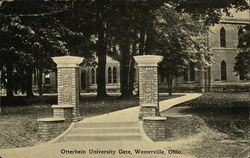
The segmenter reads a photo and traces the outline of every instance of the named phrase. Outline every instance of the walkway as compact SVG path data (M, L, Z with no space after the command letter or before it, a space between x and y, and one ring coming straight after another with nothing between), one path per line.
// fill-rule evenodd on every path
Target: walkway
M172 154L175 149L173 145L169 146L167 142L166 143L162 142L160 143L156 142L134 141L128 141L130 140L122 141L93 141L89 142L85 141L70 141L59 143L54 143L57 141L55 140L48 143L42 144L37 146L31 147L12 149L8 149L0 150L0 157L5 158L43 158L72 157L82 157L80 158L88 157L86 158L93 157L110 157L114 158L119 157L166 157L170 158L173 157L192 157L187 155L179 154ZM84 119L76 124L86 123L89 124L93 123L128 122L138 122L139 107L134 107L132 108L126 109L102 115ZM177 104L190 100L194 99L202 95L201 94L193 93L188 93L180 97L162 101L160 101L160 111L163 111ZM155 154L136 154L135 149L149 151ZM76 128L75 126L68 131L64 133L68 133ZM163 150L165 154L161 154ZM100 154L101 152L106 154Z
M86 118L79 122L82 123L101 122L125 122L134 121L138 121L139 108L138 106L136 107L130 108L122 110L109 113L93 117L89 118ZM197 93L178 93L178 95L183 95L183 96L171 99L165 100L159 102L160 110L160 112L165 111L165 110L170 108L175 105L194 99L201 96L203 94Z

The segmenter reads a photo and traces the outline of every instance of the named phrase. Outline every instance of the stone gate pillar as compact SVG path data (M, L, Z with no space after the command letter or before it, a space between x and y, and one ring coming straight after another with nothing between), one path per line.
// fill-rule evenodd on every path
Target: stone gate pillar
M135 60L138 64L139 74L139 97L140 111L139 118L142 119L143 117L152 116L159 116L159 111L158 90L158 73L157 66L158 68L158 63L162 61L163 57L162 56L152 55L145 55L141 56L134 56Z
M58 90L58 105L61 106L73 106L72 115L72 120L77 122L80 118L79 117L79 93L80 88L79 85L79 79L80 81L79 72L79 64L82 63L84 58L72 56L62 56L58 57L52 57L53 61L57 64Z

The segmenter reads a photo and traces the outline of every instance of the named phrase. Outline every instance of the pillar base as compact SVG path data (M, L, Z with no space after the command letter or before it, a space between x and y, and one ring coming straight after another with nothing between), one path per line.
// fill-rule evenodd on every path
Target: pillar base
M72 117L73 115L72 120L73 122L77 122L81 120L81 117L77 108L75 107L74 106L72 113Z
M154 141L158 141L165 140L166 136L166 117L143 117L143 127L146 134L150 139Z
M159 110L158 106L151 106L145 105L147 106L141 106L140 109L139 119L142 119L144 117L159 116L160 116Z
M54 117L65 118L65 122L72 122L72 112L73 106L71 105L54 105L52 106L53 110L53 113Z
M38 124L38 132L41 138L42 138L47 141L59 135L60 134L69 127L70 123L65 122L65 118L42 118L44 119L39 119L37 120Z

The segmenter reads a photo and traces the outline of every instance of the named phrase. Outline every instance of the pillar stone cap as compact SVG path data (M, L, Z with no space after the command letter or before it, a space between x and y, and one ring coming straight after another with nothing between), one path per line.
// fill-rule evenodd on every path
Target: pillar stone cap
M166 117L162 117L158 116L154 117L155 116L150 116L148 117L143 117L143 120L158 121L163 121L167 119Z
M53 61L57 64L57 67L78 67L80 63L81 64L83 62L84 58L80 57L72 56L61 56L57 57L52 57Z
M73 108L75 106L66 104L62 104L60 105L52 105L52 108L56 109L59 108Z
M50 118L44 118L36 120L39 122L51 122L64 121L65 119L66 118L52 117Z
M156 104L143 104L140 106L145 107L158 107L158 105Z
M134 58L135 60L138 64L138 66L158 66L158 63L162 61L163 57L158 55L142 55L140 56L135 56Z

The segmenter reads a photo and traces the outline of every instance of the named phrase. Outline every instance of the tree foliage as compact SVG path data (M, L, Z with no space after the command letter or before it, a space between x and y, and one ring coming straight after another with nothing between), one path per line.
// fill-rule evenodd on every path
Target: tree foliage
M69 12L68 4L56 3L57 2L34 1L13 1L15 2L2 3L1 6L0 17L1 23L0 28L1 30L0 35L1 43L0 52L2 69L7 71L3 77L3 81L7 80L6 86L10 96L14 88L27 87L27 83L31 89L32 79L32 73L34 69L39 69L41 74L44 69L51 69L55 66L50 57L65 55L74 55L89 56L88 51L84 52L80 51L74 51L77 44L87 47L91 43L84 37L82 32L75 31L72 26L67 26L67 24L61 21L66 19L58 19L58 14L64 12ZM15 65L17 72L15 76L19 77L27 75L30 79L22 80L16 80L14 83L12 79L12 72ZM60 11L54 11L54 9L59 10L60 7ZM21 86L18 86L19 82Z
M160 65L160 71L162 75L166 77L169 85L169 89L171 90L172 84L173 79L177 77L183 76L184 72L188 69L190 63L193 63L197 69L203 69L203 68L211 65L212 59L212 55L209 50L207 42L207 35L208 27L204 25L203 21L196 21L193 17L186 13L180 13L174 10L172 6L165 5L155 11L154 32L155 36L154 41L155 48L154 52L164 57Z
M133 69L134 65L133 56L139 54L160 54L164 56L164 61L167 73L175 76L179 76L189 61L196 63L199 68L210 63L210 55L207 48L204 35L206 30L204 25L208 25L218 22L224 11L227 13L230 8L235 8L239 10L250 8L245 0L169 0L156 0L152 1L138 0L131 0L127 1L117 0L77 0L55 1L33 0L0 1L0 41L1 39L0 52L1 57L0 63L5 75L2 81L7 81L6 86L10 93L16 87L25 87L25 84L20 82L20 86L13 85L13 73L14 66L18 67L16 76L20 78L24 76L30 79L30 76L34 68L41 70L48 68L53 68L52 56L66 55L77 55L92 59L94 53L98 58L98 77L97 81L98 89L98 95L102 97L106 96L105 77L106 55L110 54L121 62L122 82L122 87L125 87L124 92L132 90L127 89L128 85L133 85L133 80L125 82L133 78ZM96 44L92 39L97 39ZM199 22L201 19L203 23Z
M250 37L250 25L248 24L241 28L242 32L239 37L239 45L238 43L239 52L237 56L235 58L236 62L234 68L234 69L237 73L237 75L240 75L245 77L243 78L250 80Z

